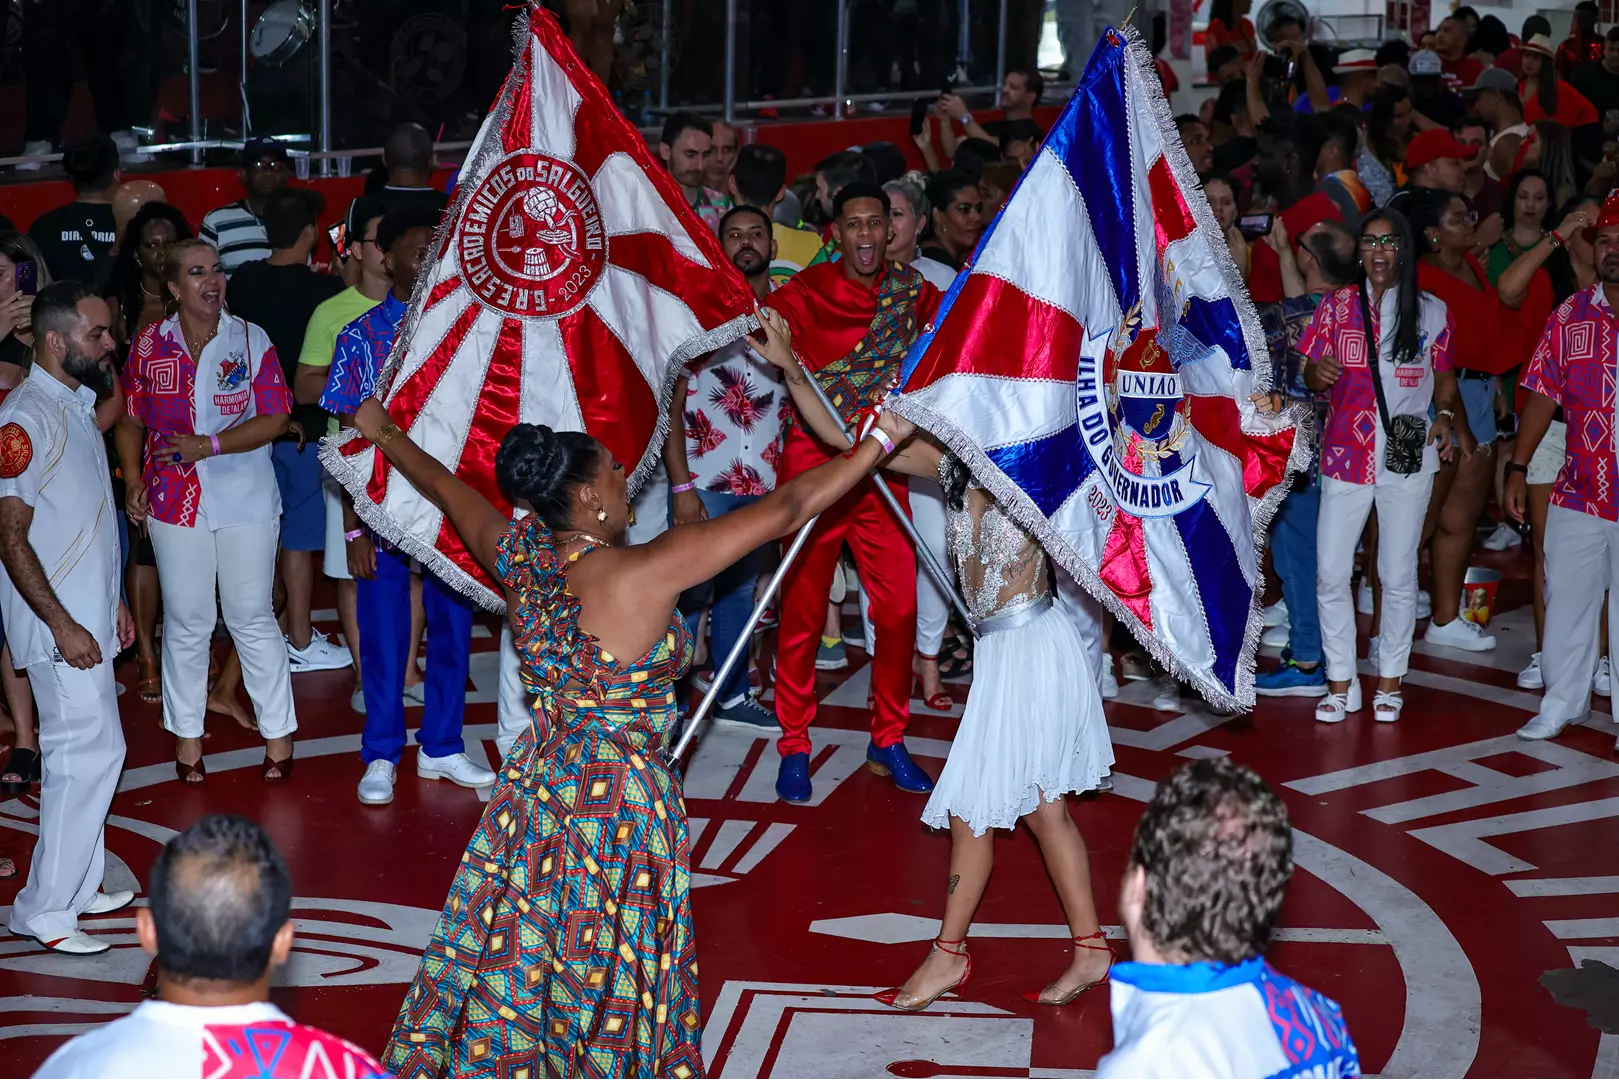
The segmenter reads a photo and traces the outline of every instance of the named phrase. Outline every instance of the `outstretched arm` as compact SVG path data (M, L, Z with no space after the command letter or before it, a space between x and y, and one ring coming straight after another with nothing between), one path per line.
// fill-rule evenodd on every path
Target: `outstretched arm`
M354 425L422 495L447 515L471 554L492 574L496 573L499 539L510 522L480 494L458 479L442 464L419 447L395 425L380 402L374 397L365 399L354 415Z

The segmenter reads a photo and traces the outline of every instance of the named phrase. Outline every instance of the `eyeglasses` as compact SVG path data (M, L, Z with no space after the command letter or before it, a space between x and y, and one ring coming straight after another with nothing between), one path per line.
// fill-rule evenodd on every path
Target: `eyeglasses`
M1399 235L1390 233L1391 234L1373 235L1367 234L1359 237L1359 245L1362 251L1372 251L1382 248L1396 251L1401 247Z
M1476 225L1480 219L1477 210L1469 210L1457 215L1446 215L1444 220L1445 224L1455 227L1466 225Z
M279 171L287 168L288 164L284 159L276 158L268 158L255 160L248 163L246 167L248 171Z

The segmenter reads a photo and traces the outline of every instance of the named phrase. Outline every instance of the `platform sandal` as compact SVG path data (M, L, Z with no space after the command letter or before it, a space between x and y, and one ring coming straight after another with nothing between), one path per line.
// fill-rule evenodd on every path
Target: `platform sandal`
M1058 998L1048 998L1044 995L1056 985L1051 984L1039 990L1026 992L1022 995L1024 999L1041 1005L1060 1006L1069 1004L1085 991L1109 982L1112 963L1116 958L1111 945L1106 942L1105 931L1100 929L1092 934L1077 936L1072 939L1077 947L1095 951L1107 952L1111 958L1109 968L1101 978L1082 985ZM1085 942L1099 939L1104 940L1102 945L1090 945Z
M900 1011L911 1012L923 1012L945 994L963 991L969 982L972 974L972 960L966 948L966 938L953 941L934 939L931 948L965 958L967 962L965 970L957 982L938 991L927 998L910 1001L901 1001L902 987L891 988L873 995L874 999L885 1005Z

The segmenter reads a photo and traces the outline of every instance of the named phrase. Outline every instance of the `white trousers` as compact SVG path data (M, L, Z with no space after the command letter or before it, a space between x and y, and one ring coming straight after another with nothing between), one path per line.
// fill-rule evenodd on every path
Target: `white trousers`
M243 682L252 703L261 736L267 740L290 735L297 727L290 682L290 667L286 644L274 615L272 599L279 526L277 520L211 531L199 510L196 526L189 528L150 520L149 532L157 562L164 610L162 665L163 727L183 739L203 736L210 648L217 612L221 609L241 662Z
M1103 637L1104 610L1102 605L1062 567L1052 563L1051 567L1059 605L1079 636L1084 656L1091 669L1093 680L1099 688L1106 644Z
M78 914L100 890L104 868L104 824L117 786L125 754L111 656L95 667L85 671L61 662L45 662L26 669L37 707L42 768L39 829L27 883L17 896L9 918L10 932L50 942L70 935L76 928Z
M1545 688L1539 715L1560 724L1583 719L1589 711L1592 681L1598 660L1599 629L1605 591L1608 595L1610 628L1619 627L1619 524L1557 505L1548 510L1545 541L1545 618L1541 662Z
M1356 677L1356 617L1350 588L1354 557L1367 517L1375 504L1378 516L1377 568L1382 589L1379 674L1386 679L1405 676L1414 629L1418 586L1418 548L1433 482L1433 474L1405 476L1385 474L1374 484L1355 484L1328 477L1322 478L1317 537L1317 592L1321 641L1329 681L1348 681Z
M513 637L508 621L502 618L499 660L499 685L497 705L497 726L496 745L503 761L508 756L512 748L531 723L533 697L527 693L521 678L520 660L515 650Z
M921 477L910 477L908 483L912 521L921 539L940 566L947 569L951 566L946 549L944 499L942 488L937 481ZM916 650L926 655L937 655L941 647L951 608L950 599L940 588L919 558L917 576L917 611Z

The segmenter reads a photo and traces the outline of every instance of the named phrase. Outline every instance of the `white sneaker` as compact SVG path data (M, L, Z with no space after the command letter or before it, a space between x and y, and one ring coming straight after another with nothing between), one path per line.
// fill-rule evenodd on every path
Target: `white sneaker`
M1541 667L1541 653L1537 651L1532 655L1529 665L1518 674L1516 681L1518 687L1524 689L1544 689L1544 682ZM1599 674L1603 673L1599 669Z
M1515 732L1519 738L1527 740L1542 740L1554 738L1560 734L1570 721L1556 722L1538 714Z
M441 757L431 757L420 751L417 756L417 776L429 779L445 779L465 788L476 788L492 786L496 779L493 771L473 764L464 752Z
M1164 712L1183 712L1179 682L1172 676L1167 674L1158 677L1155 681L1155 696L1151 705L1154 710Z
M1104 654L1104 660L1100 683L1100 689L1101 697L1105 700L1113 700L1118 698L1120 690L1115 671L1115 662L1111 654Z
M1599 696L1612 697L1612 685L1610 659L1604 655L1600 660L1596 673L1593 679L1593 692Z
M133 131L126 130L112 132L110 137L118 148L121 163L125 165L150 163L153 159L151 154L141 152L138 140Z
M1521 534L1509 524L1502 522L1496 526L1495 530L1482 542L1481 547L1486 550L1497 552L1520 547L1523 542Z
M1359 680L1355 678L1350 680L1347 691L1343 693L1330 692L1323 698L1319 700L1315 710L1315 720L1324 723L1340 723L1350 714L1360 712L1363 706L1361 686Z
M1426 590L1419 590L1417 598L1415 618L1420 621L1432 618L1431 596Z
M402 699L405 707L425 707L425 681L413 685L408 684L402 687Z
M104 941L76 930L63 938L50 941L38 939L45 948L58 952L71 955L94 955L110 950L110 945Z
M53 154L53 144L47 140L26 141L19 156L24 157L40 157ZM38 171L44 166L37 162L27 162L14 166L15 170L21 172L29 172Z
M1285 600L1279 600L1278 602L1263 608L1264 627L1268 629L1280 625L1286 625L1289 618L1289 612Z
M1458 617L1445 624L1430 622L1424 636L1426 644L1443 646L1473 652L1484 652L1495 648L1497 639L1475 624L1463 618Z
M366 715L367 710L362 686L355 686L351 693L350 703L352 711L361 715Z
M1363 579L1357 593L1356 606L1359 614L1368 615L1373 614L1374 600L1373 591L1369 583Z
M300 650L287 639L287 648L292 675L307 672L345 669L352 666L353 660L348 650L333 644L325 634L312 632L308 646Z
M97 892L90 902L79 914L84 915L95 915L113 912L121 909L133 902L135 894L132 890L117 890L111 893Z
M396 770L394 763L379 759L371 762L358 786L358 797L360 802L366 805L385 805L393 801Z
M1280 648L1288 646L1290 638L1290 623L1284 619L1280 624L1269 626L1264 630L1259 643L1263 646Z

